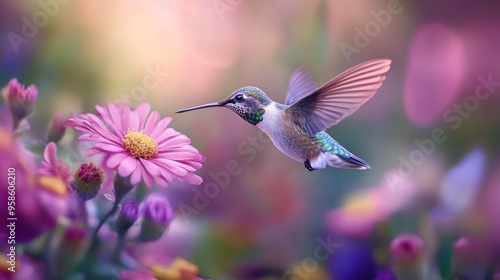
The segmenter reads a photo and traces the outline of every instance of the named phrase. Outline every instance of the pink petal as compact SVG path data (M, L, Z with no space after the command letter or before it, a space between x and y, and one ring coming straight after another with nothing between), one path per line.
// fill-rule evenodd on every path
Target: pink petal
M57 155L57 147L55 143L53 142L51 142L47 144L47 145L44 152L44 157L46 161L52 164L55 164L57 160L56 153Z
M131 178L130 176L130 181L132 185L135 185L139 183L141 178L141 170L140 168L136 168L132 173Z
M166 188L170 185L170 182L171 180L166 179L161 176L162 177L157 177L156 180L156 184L159 186L157 187Z
M160 167L149 160L141 159L139 159L140 163L148 170L148 172L154 176L158 176L161 172L161 168Z
M107 159L106 166L109 168L116 168L120 163L126 159L126 158L131 157L128 153L114 153Z
M139 124L139 129L140 129L144 128L144 126L151 108L150 104L145 102L140 104L139 104L134 112L136 112L140 121Z
M203 179L199 176L193 173L188 173L187 175L181 178L181 180L194 185L200 185L203 181Z
M156 127L158 122L160 118L160 114L156 111L153 111L149 116L146 122L144 127L144 131L147 135L151 135L154 131L155 127Z
M164 158L158 158L151 160L161 166L162 166L169 171L174 174L180 177L184 176L188 173L187 172L186 170L179 167L177 162Z
M127 105L123 105L125 106L122 106L121 114L121 118L122 128L125 133L130 129L130 107Z
M114 123L108 111L105 107L97 106L96 105L96 110L98 111L100 115L103 119L114 131L119 137L123 137L123 132L117 128L117 127Z
M112 123L115 125L119 132L120 133L123 135L124 131L124 129L122 128L120 108L119 108L113 103L108 103L108 108L110 115L112 119Z
M98 149L94 148L90 148L86 150L85 153L86 156L91 156L102 153L102 151Z
M133 111L130 112L129 125L129 129L133 131L139 131L141 130L139 126L140 122L139 116L138 116L137 112Z
M161 143L167 139L172 137L180 135L181 133L176 131L172 128L167 128L161 135L155 138L157 142L157 143Z
M156 137L161 135L161 134L167 127L170 123L172 119L173 118L168 117L163 119L158 123L158 124L155 129L155 130L151 135L151 136Z
M164 154L168 154L168 158L174 159L178 161L185 160L190 160L194 159L199 158L196 154L184 152L169 152Z
M142 177L145 183L148 187L152 187L155 185L155 181L154 176L151 175L148 171L148 169L143 166L140 167L141 171Z
M122 161L118 167L118 171L120 175L124 177L128 176L136 169L137 165L137 159L133 158L135 157L128 156L130 157L127 157Z
M168 144L170 146L178 146L190 144L191 141L190 140L187 136L183 135L176 136L178 137L168 139L159 145L160 146L164 146Z
M97 143L96 145L95 143L95 148L105 151L110 152L123 152L126 150L121 146L113 145L102 143Z

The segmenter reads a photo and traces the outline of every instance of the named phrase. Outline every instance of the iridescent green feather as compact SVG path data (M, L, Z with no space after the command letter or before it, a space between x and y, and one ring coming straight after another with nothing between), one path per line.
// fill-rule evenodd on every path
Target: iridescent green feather
M350 153L346 150L337 142L329 135L325 132L324 131L317 133L314 137L315 140L321 143L323 152L330 152L337 155L345 157L349 157Z

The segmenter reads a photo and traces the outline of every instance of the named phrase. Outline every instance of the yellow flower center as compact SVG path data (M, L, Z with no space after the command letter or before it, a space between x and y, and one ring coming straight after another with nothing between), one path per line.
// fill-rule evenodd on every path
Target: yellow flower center
M151 266L151 270L155 278L159 280L191 280L198 275L198 270L197 266L185 260L180 258L176 258L170 265L166 267L160 264L156 264Z
M139 132L129 130L125 136L122 140L122 142L128 152L133 156L137 158L149 159L149 158L153 157L158 154L158 145L153 137L147 135L142 131L137 131Z

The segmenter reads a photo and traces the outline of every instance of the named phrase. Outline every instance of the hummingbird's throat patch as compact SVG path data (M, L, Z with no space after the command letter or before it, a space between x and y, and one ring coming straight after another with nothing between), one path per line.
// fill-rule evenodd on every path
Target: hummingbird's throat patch
M245 115L242 117L250 123L254 125L255 125L262 121L263 119L263 115L265 112L266 111L262 108L259 108L255 111L245 112Z
M127 151L133 156L137 158L149 159L149 158L153 157L158 154L158 145L153 137L147 135L142 131L135 131L129 130L126 134L124 138L122 139L122 143Z

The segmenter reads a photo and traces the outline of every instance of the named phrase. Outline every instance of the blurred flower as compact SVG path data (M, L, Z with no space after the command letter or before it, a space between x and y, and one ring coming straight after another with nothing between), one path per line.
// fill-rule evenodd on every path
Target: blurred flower
M51 142L47 144L44 153L44 161L42 161L41 166L37 172L42 175L53 176L61 178L69 189L70 184L73 180L73 176L71 173L70 168L64 161L57 159L57 147L55 143Z
M418 261L422 257L423 253L424 245L423 240L419 236L411 234L401 234L395 238L392 242L390 247L393 258L398 262L406 263L410 263Z
M500 165L498 162L492 171L491 178L489 178L484 191L481 195L481 203L478 208L480 209L478 218L484 218L486 226L487 231L484 237L490 242L491 249L496 251L499 259L500 259L500 220L498 216L499 211L500 191Z
M134 200L129 200L121 204L121 208L117 219L117 231L119 235L124 236L130 227L134 224L138 217L138 207Z
M352 243L343 242L341 247L332 254L329 264L329 269L331 276L335 279L357 280L374 279L377 274L376 264L373 257L372 251L365 244L350 242Z
M66 127L65 120L62 119L61 114L62 113L57 112L52 119L47 132L47 142L52 142L56 143L60 141L64 135L66 130Z
M390 249L393 261L393 269L397 276L402 279L426 279L423 277L424 251L424 242L419 236L412 234L402 234L398 236L391 242Z
M286 279L291 280L295 278L292 278L298 276L293 275L295 266L292 267L291 270L285 271L277 266L272 264L267 264L260 261L255 262L253 261L236 264L231 270L231 274L235 279L244 280L263 280ZM310 279L316 279L318 280L329 279L326 272L322 268L318 267L314 272L308 275ZM312 277L320 275L319 277Z
M452 279L486 279L487 267L486 258L487 260L487 249L477 240L465 237L461 237L454 245L453 250Z
M175 258L170 264L166 266L159 264L155 264L150 267L150 271L134 271L124 270L120 271L119 276L119 280L185 280L202 280L202 278L197 277L198 271L197 266L183 259L179 258Z
M57 182L52 186L56 193L49 189L45 189L46 178L37 178L34 170L35 164L32 157L21 148L19 143L9 131L0 128L0 153L2 156L0 163L0 169L6 171L1 173L0 188L1 208L8 210L7 202L8 197L12 195L15 197L15 211L0 211L0 218L5 221L8 215L24 222L16 223L16 243L24 243L30 241L41 233L52 228L55 224L55 220L64 209L64 203L60 203L61 199L55 199L47 205L44 204L47 197L61 198L65 196L56 194L58 186ZM8 227L0 227L0 235L9 236ZM11 178L9 181L7 177Z
M139 240L144 241L153 241L159 239L163 234L168 227L175 216L173 208L166 198L153 194L147 198L142 203L140 207L141 211L141 215L143 218L141 225L141 229L139 235Z
M107 107L95 106L102 120L92 114L84 114L68 120L67 124L84 133L78 140L95 142L95 146L87 150L87 155L105 154L104 167L116 170L123 177L129 176L132 184L138 184L142 179L148 187L157 184L162 187L167 187L169 183L177 179L193 184L200 184L203 180L192 172L200 168L204 159L195 148L191 146L189 138L171 128L167 128L172 118L160 119L160 114L154 110L150 115L150 104L142 103L133 111L126 105L118 106L110 102Z
M409 201L415 197L416 193L415 188L407 186L401 187L394 189L392 185L387 182L387 180L383 180L377 187L363 191L353 195L346 200L340 209L334 209L325 217L326 228L332 233L344 236L361 238L369 236L377 224L388 220L391 215L400 210L407 205ZM390 200L386 199L391 196Z
M452 168L448 172L445 176L441 185L441 197L443 206L455 214L459 213L469 206L476 196L483 180L485 167L486 167L485 154L481 149L475 149L470 152L458 163Z
M2 94L7 101L9 105L12 114L14 118L15 123L20 124L18 123L32 113L34 107L34 103L37 99L38 91L35 85L31 85L27 88L24 87L24 85L20 84L17 79L12 78L6 87L2 90Z
M441 228L453 228L458 226L468 234L476 232L484 226L483 216L476 219L470 219L470 215L474 215L474 207L479 198L479 194L483 185L484 175L486 167L486 154L482 149L476 148L471 151L459 162L447 172L441 182L436 183L437 196L435 199L436 204L434 206L431 213L431 220L433 224Z
M16 224L16 242L22 243L30 241L39 235L53 228L56 224L58 218L67 214L70 202L66 186L59 177L39 176L36 180L34 186L23 186L20 184L16 186L16 193L21 194L16 196L16 206L15 217L24 222ZM17 176L21 175L20 171Z
M52 275L53 279L64 279L67 275L81 259L84 255L87 249L89 242L86 229L77 226L69 225L68 225L66 221L58 223L56 230L56 235L58 239L57 246L55 249L54 254Z
M97 166L90 162L86 162L81 164L75 173L75 179L72 184L73 189L80 198L84 200L89 200L93 198L98 194L104 179L103 171Z
M383 270L379 270L376 277L375 276L374 280L398 280L398 279L390 269L381 269Z
M404 101L406 112L410 120L415 124L421 126L425 126L435 122L438 117L442 117L443 111L449 107L459 94L465 70L465 63L464 46L461 38L450 28L441 24L431 23L423 26L415 35L412 41L405 84Z
M66 183L62 179L58 177L44 176L39 176L38 179L37 190L36 195L40 203L41 211L48 217L46 218L51 220L51 224L55 224L58 218L67 214L70 208L68 203L71 203L69 194L68 189Z
M9 271L8 268L12 266L9 264L9 260L4 253L0 255L0 279L4 280L24 280L26 279L39 280L43 279L43 267L41 263L27 256L23 255L16 255L15 264L15 272Z
M7 103L1 103L0 106L0 119L2 120L0 123L0 129L3 129L7 131L11 131L13 126L13 118L8 105Z

